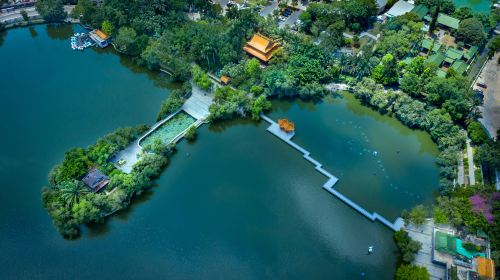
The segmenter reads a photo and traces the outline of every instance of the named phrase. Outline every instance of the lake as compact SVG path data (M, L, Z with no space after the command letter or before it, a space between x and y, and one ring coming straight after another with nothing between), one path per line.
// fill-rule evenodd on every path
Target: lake
M469 7L474 13L478 13L489 14L490 12L491 1L489 0L452 0L455 5L457 9L461 7Z
M169 83L167 77L134 66L131 61L108 50L88 49L82 52L71 51L69 38L79 27L68 25L60 26L41 25L33 27L11 30L0 38L1 82L0 123L0 176L2 180L0 202L0 267L2 279L117 279L277 279L392 279L395 270L396 250L390 230L378 222L371 222L320 188L325 180L299 153L266 131L266 122L237 121L201 126L195 143L181 142L168 167L151 191L135 199L129 209L116 214L105 223L84 228L81 238L70 241L61 238L41 204L41 189L52 166L61 161L67 149L77 146L87 146L103 135L119 127L153 122L162 102L175 85ZM299 102L275 101L271 118L288 117L296 123L297 135L293 140L310 150L314 158L325 164L325 168L340 179L337 188L364 207L393 218L403 209L419 203L429 203L437 185L436 148L425 133L409 130L395 120L364 107L348 96L330 97L317 104ZM367 256L367 247L374 245L375 253Z

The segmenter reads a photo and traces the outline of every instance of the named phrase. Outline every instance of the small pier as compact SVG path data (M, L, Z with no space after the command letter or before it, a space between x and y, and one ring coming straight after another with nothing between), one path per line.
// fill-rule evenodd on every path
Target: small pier
M295 132L287 133L280 129L280 126L273 120L261 113L261 118L271 125L266 130L274 135L295 149L303 154L304 159L305 159L314 165L316 170L327 178L327 180L322 187L327 191L364 216L373 222L377 220L391 229L397 231L404 226L404 222L402 218L398 218L392 223L382 216L377 213L371 213L366 210L336 190L334 186L339 179L333 175L324 169L323 170L322 164L311 157L309 152L291 140L295 136Z

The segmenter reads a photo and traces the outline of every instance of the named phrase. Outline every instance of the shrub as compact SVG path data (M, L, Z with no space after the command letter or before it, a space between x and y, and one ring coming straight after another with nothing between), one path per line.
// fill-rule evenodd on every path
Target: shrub
M184 136L187 140L191 142L195 140L197 136L196 126L192 125L187 130Z

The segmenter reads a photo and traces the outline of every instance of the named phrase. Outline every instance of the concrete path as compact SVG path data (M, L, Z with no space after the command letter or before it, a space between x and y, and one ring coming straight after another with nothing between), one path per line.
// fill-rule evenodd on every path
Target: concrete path
M470 146L471 140L469 139L467 139L467 150L468 162L469 168L468 166L469 180L469 185L475 185L476 181L475 182L474 164L473 157L473 153L471 145Z
M343 83L332 83L324 85L324 88L330 91L348 91L352 88L348 85Z
M434 279L437 280L445 278L445 268L432 262L432 242L434 230L434 224L432 219L428 219L426 224L419 226L409 225L405 226L404 230L406 230L411 238L422 243L422 247L415 257L413 264L420 266L426 267L430 275L430 279Z
M287 133L281 130L278 124L268 117L261 113L261 118L270 124L267 130L274 135L298 151L302 153L304 158L315 166L315 169L326 177L327 177L327 182L322 187L327 191L372 221L376 221L377 220L391 229L396 231L403 227L404 223L403 218L397 218L393 224L377 213L370 213L362 207L357 204L333 188L338 180L338 178L333 175L324 169L323 170L322 164L311 157L309 152L291 140L295 134L295 132L291 133Z
M192 83L192 93L190 97L186 101L182 107L183 110L198 120L205 120L209 115L209 107L212 103L213 96L212 94L202 90L198 87Z
M499 191L500 191L500 174L499 174L500 172L497 170L495 173L496 177L496 181L495 186L496 184L496 190Z
M359 36L360 38L363 37L368 37L376 41L378 40L378 37L370 33L366 32L361 32ZM344 32L343 35L344 37L352 39L355 36Z
M488 131L491 137L496 138L496 132L500 127L500 77L499 75L500 71L500 67L497 62L500 56L500 51L490 60L486 64L479 76L487 85L487 89L479 88L484 91L484 102L480 109L482 113L482 117L479 121L483 124Z
M458 178L457 180L459 185L464 185L465 181L464 175L464 171L463 156L464 155L460 154L460 157L458 161Z

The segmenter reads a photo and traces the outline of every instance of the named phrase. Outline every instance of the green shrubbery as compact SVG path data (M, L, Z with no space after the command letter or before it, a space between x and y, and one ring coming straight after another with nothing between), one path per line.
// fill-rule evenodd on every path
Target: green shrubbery
M143 192L152 186L152 180L158 177L167 163L166 148L162 154L143 154L140 160L133 168L131 173L127 174L117 169L108 161L113 154L121 150L147 130L147 126L140 126L133 128L122 128L100 139L93 145L86 149L76 148L67 152L62 163L54 167L49 176L49 186L44 188L42 194L43 205L53 219L54 223L62 235L68 238L78 237L80 225L103 220L108 214L128 206L132 197ZM107 174L110 180L107 190L115 189L111 194L99 193L92 193L81 181L82 177L89 171L90 167L97 167L102 171Z
M181 89L172 90L166 100L161 104L161 108L157 116L157 121L160 121L181 108L185 101L191 94L191 85L189 82L185 82Z
M187 129L187 130L184 136L184 138L191 142L192 141L194 141L196 139L197 135L196 127L193 125Z
M400 259L403 263L408 264L412 262L415 258L415 253L416 255L423 245L421 243L412 239L408 235L408 233L403 230L400 230L395 232L394 236L394 240L398 248Z

